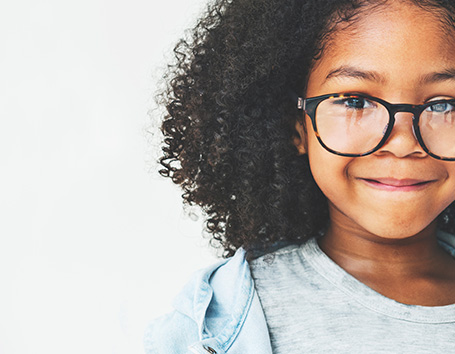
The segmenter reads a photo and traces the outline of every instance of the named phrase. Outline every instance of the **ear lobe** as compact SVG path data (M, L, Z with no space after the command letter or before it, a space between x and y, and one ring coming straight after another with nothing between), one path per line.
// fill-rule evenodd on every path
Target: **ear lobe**
M299 155L303 155L307 153L306 129L305 128L304 123L298 120L297 119L295 126L295 130L296 128L297 135L294 137L293 142L297 149Z

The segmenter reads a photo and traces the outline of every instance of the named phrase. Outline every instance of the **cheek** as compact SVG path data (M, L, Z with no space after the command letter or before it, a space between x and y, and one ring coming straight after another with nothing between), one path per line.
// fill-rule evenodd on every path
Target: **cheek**
M338 193L342 194L348 186L349 178L349 166L352 158L338 156L327 151L319 144L316 137L313 134L308 136L307 144L308 148L308 154L311 172L315 180L319 187L328 199L332 201L337 198Z

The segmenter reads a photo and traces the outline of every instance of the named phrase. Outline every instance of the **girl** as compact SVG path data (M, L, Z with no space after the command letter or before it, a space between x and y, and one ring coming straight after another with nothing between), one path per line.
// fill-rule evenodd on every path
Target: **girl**
M394 353L455 353L455 239L452 234L455 224L455 1L441 0L218 0L194 29L192 41L181 41L175 49L177 63L170 69L168 90L163 98L169 113L161 126L166 139L161 172L183 188L185 202L201 206L208 216L207 229L225 250L226 260L197 274L175 301L176 312L153 323L146 337L146 353Z

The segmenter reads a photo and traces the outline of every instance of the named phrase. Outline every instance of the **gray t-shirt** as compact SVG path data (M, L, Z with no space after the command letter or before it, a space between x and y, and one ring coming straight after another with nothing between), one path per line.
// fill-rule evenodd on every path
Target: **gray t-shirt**
M300 246L290 246L250 262L251 271L267 322L274 354L317 353L455 353L455 305L431 307L410 305L399 303L378 293L351 276L329 258L319 247L315 238ZM454 237L443 233L441 243L450 253L454 253Z

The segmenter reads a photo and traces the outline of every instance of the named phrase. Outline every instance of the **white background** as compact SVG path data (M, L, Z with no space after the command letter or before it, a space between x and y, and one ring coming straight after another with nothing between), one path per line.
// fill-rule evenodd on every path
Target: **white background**
M153 318L170 310L171 300L193 271L214 261L215 253L201 236L201 219L194 223L183 211L179 190L169 181L157 175L156 144L146 130L156 130L150 118L157 81L174 44L187 27L192 27L206 0L83 0L73 1L51 0L17 0L0 2L0 354L142 353L142 339L145 326Z

